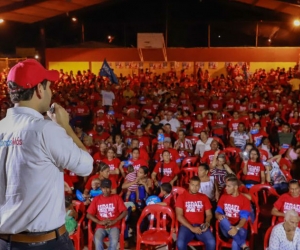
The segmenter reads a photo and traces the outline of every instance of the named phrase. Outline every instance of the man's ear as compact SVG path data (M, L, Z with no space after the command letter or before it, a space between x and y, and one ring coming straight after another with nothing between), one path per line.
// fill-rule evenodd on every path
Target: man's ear
M40 82L37 86L36 91L37 96L40 100L43 96L43 93L44 89L41 83Z

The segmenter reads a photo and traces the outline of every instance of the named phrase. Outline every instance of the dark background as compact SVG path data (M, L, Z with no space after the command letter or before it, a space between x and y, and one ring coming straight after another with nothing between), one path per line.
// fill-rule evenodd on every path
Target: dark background
M211 28L211 47L255 46L256 23L259 23L259 46L300 46L300 27L293 27L294 17L277 12L233 1L225 0L120 0L110 0L105 3L75 12L67 14L33 24L23 24L6 21L0 25L0 53L13 53L16 47L40 47L40 27L44 27L46 35L46 47L56 47L81 43L81 23L83 22L85 29L85 41L94 41L107 43L107 36L111 35L115 37L111 44L116 46L129 47L136 47L137 39L137 32L166 33L166 25L168 32L167 47L208 47L208 24ZM79 19L76 23L70 20L74 15ZM270 37L272 42L267 42Z

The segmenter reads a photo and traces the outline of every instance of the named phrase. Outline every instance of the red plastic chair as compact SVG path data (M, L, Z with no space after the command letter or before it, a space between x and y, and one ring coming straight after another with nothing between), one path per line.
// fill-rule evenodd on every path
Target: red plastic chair
M290 173L289 171L281 169L282 172L285 176L287 180L287 182L288 182L293 179L293 178Z
M256 207L256 216L255 220L253 224L255 233L257 233L260 226L261 226L260 215L264 218L270 218L271 216L271 212L273 205L273 204L268 203L267 197L272 196L279 197L279 196L275 189L271 186L267 184L256 184L249 189L249 193ZM263 193L263 199L259 199L259 193Z
M71 235L69 235L69 238L74 242L74 246L76 250L81 250L83 247L84 243L82 227L82 224L84 220L86 215L86 211L84 203L77 200L73 200L72 203L76 212L80 215L80 217L77 222L78 223L77 230Z
M269 227L265 234L264 239L264 250L267 250L269 246L269 241L272 230L274 226L270 227Z
M269 157L268 152L266 150L260 149L259 148L260 158L261 160L265 160L266 161Z
M221 141L223 140L218 137L213 137L213 140L217 141L221 146L222 144L223 149L225 149L225 145L223 141Z
M95 223L93 221L89 220L88 223L88 250L93 250L94 240L95 227ZM120 237L119 239L120 249L124 249L124 234L126 226L125 222L125 218L123 218L121 224ZM104 242L109 242L109 238L107 236L105 239L104 237Z
M226 155L230 161L230 166L235 172L237 171L237 167L240 163L241 161L240 154L241 150L238 148L232 147L228 147L224 149L224 151Z
M186 193L186 189L182 188L184 187L179 187L173 186L172 191L172 193L174 198L175 204L176 202L176 201L179 195L183 194L185 191Z
M184 158L184 159L181 164L181 168L188 167L197 166L197 164L199 161L198 157L188 157Z
M159 245L166 244L170 250L172 249L172 242L173 244L172 236L173 230L171 230L175 228L175 215L173 211L170 207L155 204L150 206L145 207L138 221L137 226L137 242L136 249L139 250L141 249L141 244L150 245ZM140 226L145 218L149 218L149 229L142 233L140 230ZM167 231L167 225L171 226L170 232Z
M219 227L219 222L217 219L216 226L216 250L218 250L224 248L230 248L231 250L232 244L233 239L229 239L226 241L222 240L221 235L221 233ZM249 249L253 249L253 242L254 230L251 222L250 223L250 220L247 221L248 227L248 235L250 235L250 236L248 240L246 240L246 244L251 248Z
M279 223L278 221L278 217L274 215L273 214L271 222L271 226L274 226Z
M184 185L188 184L191 177L199 175L198 174L198 167L185 167L187 168L183 168L181 172L180 184L179 185L180 187L184 187Z

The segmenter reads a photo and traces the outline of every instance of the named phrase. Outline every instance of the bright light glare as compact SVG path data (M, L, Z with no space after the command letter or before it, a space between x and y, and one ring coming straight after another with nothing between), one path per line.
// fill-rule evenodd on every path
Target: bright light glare
M110 35L106 38L111 39L111 36Z
M300 20L296 19L295 21L294 19L294 26L300 26Z
M35 59L39 59L39 55L35 55Z
M268 39L268 42L271 42L271 39Z
M75 18L74 16L72 19L73 22L76 22L77 20L76 16Z
M3 23L5 21L2 19L0 19L0 23Z

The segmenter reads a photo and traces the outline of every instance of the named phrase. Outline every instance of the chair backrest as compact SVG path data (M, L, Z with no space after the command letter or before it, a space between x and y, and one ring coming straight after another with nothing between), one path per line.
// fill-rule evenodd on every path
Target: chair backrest
M187 167L196 166L198 161L198 157L188 157L184 158L181 164L182 169L183 167Z
M192 176L197 176L198 174L198 167L187 167L182 169L181 174L180 185L181 187L186 184L189 183L190 178L194 177Z
M288 182L293 179L290 173L290 171L281 169L282 173L285 175L286 179Z
M175 185L172 189L172 192L175 203L176 203L176 201L179 195L183 194L183 193L187 190L182 187L178 187L176 186L175 188Z
M175 216L174 212L171 208L167 206L163 206L155 204L153 205L149 205L144 208L140 217L138 221L137 227L139 228L139 226L142 222L145 217L148 217L149 221L149 225L148 230L158 230L156 231L163 230L167 230L167 225L170 226L169 222L170 224L169 218L171 221L171 228L175 228Z
M213 140L217 141L223 148L223 151L225 149L225 145L223 141L221 141L223 140L218 137L213 137Z
M79 213L80 213L84 214L86 210L84 203L77 200L72 200L72 203L76 212Z
M265 161L269 158L268 153L266 150L260 149L259 148L260 158L260 159Z
M267 191L268 196L272 195L276 197L280 197L279 196L275 189L271 186L267 184L255 184L257 185L253 185L249 190L249 192L253 200L253 201L257 201L257 205L259 206L260 205L259 202L260 201L259 197L259 193L262 191ZM265 194L264 197L264 203L262 204L266 204L267 202L267 198Z
M269 227L265 234L264 239L264 250L267 250L269 245L269 241L272 230L274 226L270 227Z
M233 160L238 161L240 161L239 153L242 151L238 148L232 147L226 147L224 150L225 153L232 163Z

